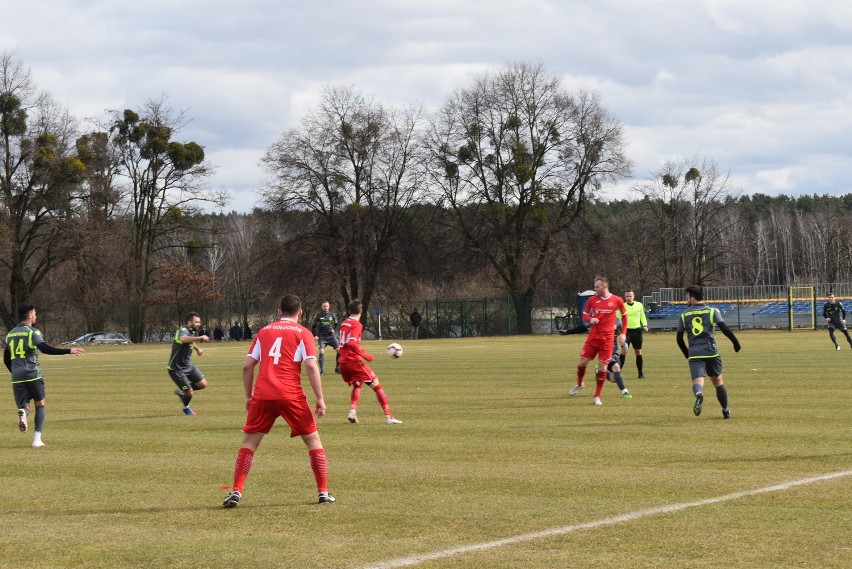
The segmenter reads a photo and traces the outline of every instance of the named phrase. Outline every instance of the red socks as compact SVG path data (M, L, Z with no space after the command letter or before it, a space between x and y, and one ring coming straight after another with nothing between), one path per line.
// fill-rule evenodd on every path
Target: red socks
M392 417L389 407L389 403L388 398L385 393L381 385L375 387L374 390L379 403L383 410L386 416Z
M311 465L316 481L318 493L328 491L327 461L326 458L325 449L318 449L310 450L309 453Z
M360 383L356 383L352 388L350 399L350 409L356 409L360 399L362 385Z
M233 490L242 493L245 482L253 463L254 452L247 448L241 447L238 452L235 463L234 475ZM327 463L325 451L323 448L309 451L310 462L316 481L318 492L327 492Z
M600 397L606 380L606 370L602 371L598 370L596 374L596 387L594 397Z
M584 382L583 380L586 372L586 367L584 366L577 366L577 385L578 385L582 386Z
M242 493L245 482L253 462L254 451L247 448L241 447L238 452L235 463L234 474L233 490Z

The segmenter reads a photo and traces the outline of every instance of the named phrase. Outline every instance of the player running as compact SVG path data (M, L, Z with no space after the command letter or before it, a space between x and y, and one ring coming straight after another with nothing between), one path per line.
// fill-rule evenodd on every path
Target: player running
M588 363L596 356L598 357L598 366L596 374L596 387L593 401L593 405L602 405L601 398L602 389L606 380L606 372L607 366L613 355L613 348L616 341L620 344L625 342L625 335L620 333L615 339L613 334L618 311L621 315L621 329L626 331L628 324L627 311L622 298L610 293L608 286L608 278L601 276L596 276L594 282L594 288L596 295L589 298L585 305L582 317L583 321L591 325L588 336L581 351L577 368L577 384L571 388L569 395L574 397L584 386L584 377Z
M197 312L189 312L185 319L185 325L178 329L174 335L170 357L167 368L170 377L177 387L174 393L180 398L183 406L182 410L186 416L195 416L195 412L190 407L190 403L196 390L201 390L207 387L207 382L203 374L196 366L191 363L190 358L194 349L200 358L203 354L202 348L196 345L196 342L208 342L210 337L205 334L199 334L201 327L201 318Z
M836 299L835 294L832 292L827 295L828 301L824 304L823 311L823 315L828 325L829 336L835 347L836 351L840 351L841 349L837 342L835 335L835 329L839 329L845 336L851 348L852 346L852 340L848 331L845 318L846 314L845 310L841 302Z
M703 290L701 286L691 285L685 289L689 306L681 315L678 321L677 344L689 362L695 398L693 409L695 416L701 415L704 396L703 395L704 377L709 376L716 389L716 394L723 411L723 419L731 418L727 392L722 376L722 363L720 353L715 340L715 326L719 328L731 341L735 352L739 352L741 348L739 341L724 321L720 311L716 308L706 306L703 302ZM689 347L684 343L683 336L684 332L688 335Z
M402 424L401 420L395 418L390 411L388 398L374 371L364 363L364 359L371 363L373 356L365 351L360 344L363 329L363 325L360 320L363 308L361 300L352 300L348 306L349 317L340 325L340 345L339 358L340 372L344 381L352 388L350 399L350 410L347 417L350 423L358 423L357 408L363 383L373 389L386 417L386 424Z
M279 416L284 418L291 429L291 437L300 436L308 448L311 467L314 474L320 505L337 501L328 491L327 460L314 418L301 385L301 369L303 362L316 399L315 410L317 419L323 417L326 411L320 374L316 359L313 337L308 329L297 323L302 314L301 301L295 294L282 297L278 311L279 320L264 327L257 333L243 364L243 379L246 401L247 419L243 428L244 440L236 456L232 490L222 505L226 508L236 507L240 502L245 482L253 463L253 457L262 440ZM254 370L260 364L256 380Z
M31 305L24 305L19 308L20 323L5 336L4 363L11 374L13 391L17 408L19 430L25 433L28 429L29 400L33 400L35 407L35 428L32 447L46 447L41 437L45 420L45 388L44 379L40 368L38 351L49 355L84 354L84 349L77 347L67 349L54 347L45 342L40 331L33 327L37 319L36 308Z

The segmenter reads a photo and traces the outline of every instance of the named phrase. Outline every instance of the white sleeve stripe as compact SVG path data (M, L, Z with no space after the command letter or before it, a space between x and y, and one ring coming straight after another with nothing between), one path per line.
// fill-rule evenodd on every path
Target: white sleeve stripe
M304 361L307 357L306 348L304 342L304 340L300 340L299 344L294 352L294 360L292 361L299 362Z
M253 350L246 355L249 357L251 357L257 361L260 361L261 357L261 350L260 341L256 340L254 344Z

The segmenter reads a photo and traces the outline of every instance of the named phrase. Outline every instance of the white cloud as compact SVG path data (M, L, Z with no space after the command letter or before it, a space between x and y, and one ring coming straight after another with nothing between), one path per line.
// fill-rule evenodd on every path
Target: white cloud
M315 107L325 85L347 83L391 106L419 103L433 111L456 89L484 71L518 61L542 62L548 71L563 76L567 87L600 90L604 104L623 122L635 179L640 179L669 159L703 155L713 159L747 191L802 193L844 193L852 191L848 138L852 121L852 4L838 1L771 0L619 0L581 1L516 0L459 2L448 0L367 0L356 4L339 0L317 3L245 0L238 5L222 0L153 1L134 4L93 0L62 2L0 0L0 49L15 49L23 62L32 68L34 81L79 118L101 116L106 109L133 108L163 94L193 120L181 135L201 143L218 169L210 187L234 191L241 205L251 201L263 175L257 162L264 149ZM626 193L633 181L612 188L613 193Z
M754 180L764 187L770 190L762 193L781 193L794 189L796 185L793 180L794 175L793 170L789 168L782 169L761 171L756 172Z

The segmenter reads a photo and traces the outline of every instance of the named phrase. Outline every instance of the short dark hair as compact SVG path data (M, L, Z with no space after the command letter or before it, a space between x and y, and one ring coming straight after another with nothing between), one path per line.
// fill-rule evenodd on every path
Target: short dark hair
M297 316L301 308L301 301L298 296L291 294L287 294L282 297L279 308L282 314L282 315L290 317Z
M625 290L625 295L628 292L635 292L632 288L628 286Z
M348 311L350 315L360 313L362 310L363 302L358 299L354 299L349 303L348 307Z
M184 322L187 323L196 317L200 318L200 314L196 312L188 312L185 318Z
M35 310L35 305L26 304L28 305L23 305L19 307L18 311L19 321L22 321L26 319L31 311Z
M687 295L692 297L699 301L703 300L703 288L699 285L691 285L687 287L686 286L685 291Z

